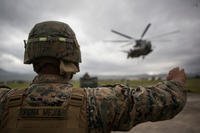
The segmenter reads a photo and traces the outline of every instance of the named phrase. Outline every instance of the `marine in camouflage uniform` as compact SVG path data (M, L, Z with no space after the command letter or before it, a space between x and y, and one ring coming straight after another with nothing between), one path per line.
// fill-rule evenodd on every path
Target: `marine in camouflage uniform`
M0 87L0 133L33 133L37 132L62 133L70 132L79 133L108 133L112 131L128 131L137 124L148 121L156 121L167 120L172 118L183 109L186 101L186 92L184 87L185 81L185 72L176 68L170 71L166 81L163 81L153 86L145 87L139 86L135 88L131 88L120 84L112 85L104 87L92 88L75 88L71 85L68 82L75 73L79 71L79 63L81 62L79 45L71 28L65 23L53 21L49 21L36 24L29 34L28 42L25 45L25 55L24 64L33 64L34 70L38 75L34 79L30 86L24 90L11 89L4 87Z

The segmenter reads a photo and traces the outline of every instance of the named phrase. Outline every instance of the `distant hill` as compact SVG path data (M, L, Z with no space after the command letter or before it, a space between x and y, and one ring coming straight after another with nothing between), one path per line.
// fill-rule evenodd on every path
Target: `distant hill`
M167 74L152 75L145 74L142 74L138 75L89 75L93 77L95 77L93 76L98 77L99 80L132 80L147 79L151 79L152 77L164 79L166 75ZM83 75L77 75L72 79L77 80Z
M9 72L0 68L0 81L7 81L16 80L31 81L33 79L34 75L35 74L23 74L19 73Z
M89 75L93 77L95 76L98 77L99 80L133 80L148 79L162 79L162 80L166 79L166 75L168 74L161 74L151 75L145 74L142 74L138 75ZM200 78L200 73L189 73L188 75L187 73L187 78ZM84 75L77 74L79 75L76 75L72 78L75 80L80 80L78 79Z

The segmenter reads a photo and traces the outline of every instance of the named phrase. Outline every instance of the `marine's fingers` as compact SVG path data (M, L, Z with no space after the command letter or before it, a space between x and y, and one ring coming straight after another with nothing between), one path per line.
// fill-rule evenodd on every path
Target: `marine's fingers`
M186 75L185 72L185 71L186 70L182 69L179 71L184 74L185 75Z
M186 79L186 74L184 69L181 69L181 71L183 74Z
M176 67L171 70L173 71L175 71L179 70L179 67Z
M174 71L179 71L179 67L176 67L175 66Z
M182 72L184 72L184 69L179 70Z
M169 74L171 74L175 72L179 71L179 67L176 67L172 69L169 71Z

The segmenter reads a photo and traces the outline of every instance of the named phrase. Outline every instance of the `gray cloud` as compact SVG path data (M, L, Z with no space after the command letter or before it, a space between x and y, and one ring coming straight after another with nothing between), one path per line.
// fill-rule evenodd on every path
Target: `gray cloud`
M1 41L0 46L0 67L7 70L12 71L28 72L32 71L31 66L26 69L26 66L22 64L23 60L23 39L26 39L30 30L35 23L48 20L54 20L63 21L71 25L77 35L78 40L81 46L83 61L81 65L81 73L87 71L96 74L128 74L151 73L157 73L166 72L171 68L178 65L185 68L189 72L199 72L199 61L200 41L199 37L200 31L200 6L196 7L193 0L151 0L117 0L95 0L97 1L89 0L81 1L75 0L71 1L67 0L60 0L56 1L52 0L45 0L41 1L37 0L2 0L0 3L0 37ZM121 44L102 43L102 40L111 39L123 39L122 37L112 34L109 30L113 28L134 37L139 38L144 28L151 21L152 26L148 32L146 38L175 30L179 30L182 31L178 34L164 38L172 41L166 43L157 41L152 41L155 50L143 60L139 59L127 60L125 54L121 52ZM129 49L132 46L123 48L123 50ZM13 66L19 69L12 69ZM10 68L9 61L12 66Z

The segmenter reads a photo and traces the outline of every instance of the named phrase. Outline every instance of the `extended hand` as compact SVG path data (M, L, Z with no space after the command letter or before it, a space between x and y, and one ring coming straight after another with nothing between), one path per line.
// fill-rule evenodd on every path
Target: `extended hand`
M186 75L184 71L184 69L181 69L180 71L179 67L175 67L177 68L173 68L173 69L169 71L167 78L167 80L173 80L178 82L182 85L184 86L186 82Z

